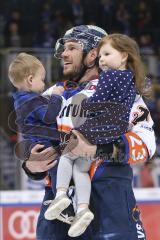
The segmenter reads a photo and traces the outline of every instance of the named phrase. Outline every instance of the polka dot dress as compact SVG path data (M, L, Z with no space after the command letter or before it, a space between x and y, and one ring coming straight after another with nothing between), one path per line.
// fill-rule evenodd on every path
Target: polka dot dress
M89 114L87 120L84 125L82 125L79 129L91 143L98 144L103 144L111 142L117 139L123 133L127 131L128 124L130 112L134 102L136 96L136 92L133 72L129 70L109 70L107 71L102 71L100 75L99 81L96 90L96 92L83 103L82 108L83 106L89 110L93 114ZM87 131L88 128L91 131Z

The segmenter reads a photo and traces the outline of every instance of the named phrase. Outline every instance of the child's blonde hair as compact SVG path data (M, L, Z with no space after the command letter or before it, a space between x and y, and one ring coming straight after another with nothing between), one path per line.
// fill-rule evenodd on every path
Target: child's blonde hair
M140 53L138 45L135 40L128 36L123 34L116 33L114 34L110 34L102 39L99 43L98 50L99 51L102 46L109 42L112 46L114 48L118 51L122 53L124 52L128 54L126 68L132 70L135 76L135 82L136 88L141 95L148 97L150 96L150 93L145 91L145 87L146 75L145 67L141 59Z
M12 61L9 67L8 76L11 82L15 85L24 81L24 79L30 75L36 76L35 75L37 71L42 65L42 64L35 56L25 53L19 53L16 58Z

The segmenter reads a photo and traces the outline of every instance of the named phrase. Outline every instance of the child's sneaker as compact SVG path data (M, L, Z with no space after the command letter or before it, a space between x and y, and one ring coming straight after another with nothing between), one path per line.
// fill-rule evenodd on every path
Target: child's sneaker
M68 235L71 237L77 237L84 233L86 229L94 218L94 216L92 212L87 208L81 211L77 214L76 215L70 228L68 232Z
M71 201L67 196L66 194L63 194L53 200L46 211L44 215L46 220L52 220L57 219L57 218L63 210L67 208L71 203Z

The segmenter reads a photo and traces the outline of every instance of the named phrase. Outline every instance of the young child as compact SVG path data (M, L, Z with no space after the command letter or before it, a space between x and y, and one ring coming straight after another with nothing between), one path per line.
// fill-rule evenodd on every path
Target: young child
M62 98L56 94L61 95L64 89L62 86L54 86L52 93L56 93L51 96L45 97L41 95L44 90L45 86L44 80L45 78L46 72L42 64L36 57L25 53L21 53L10 63L8 75L11 82L18 90L13 94L14 100L14 105L17 117L16 122L18 126L18 130L22 135L24 142L25 140L26 158L30 152L31 148L38 143L44 146L44 148L51 147L55 147L59 145L60 140L59 133L57 127L56 118L61 108L61 104Z
M98 48L99 56L99 65L102 70L100 74L99 81L95 93L87 99L86 103L107 102L119 103L125 106L127 110L123 119L129 123L129 115L136 96L136 92L143 95L144 87L145 73L136 42L131 38L125 35L119 34L112 34L103 38L100 43ZM91 187L91 183L88 172L92 161L85 158L74 156L70 153L62 155L58 166L57 179L57 186L56 184L57 192L55 198L45 213L45 218L49 220L56 219L63 210L69 206L70 200L66 194L71 178L73 177L76 189L77 201L77 210L75 218L69 230L68 235L72 237L76 237L82 234L86 229L94 217L93 213L89 210L89 203ZM97 128L97 139L94 140L93 144L103 144L113 142L119 137L114 135L110 138L98 139L98 131L104 130ZM84 128L88 128L84 123L78 130L83 133ZM91 137L86 134L85 136L89 141Z
M98 48L99 58L99 66L102 71L101 72L99 77L99 81L97 85L96 91L91 97L87 99L87 104L92 103L99 103L103 102L112 103L117 103L117 112L119 111L118 107L124 107L126 110L125 114L123 114L122 118L124 122L129 123L129 117L131 108L133 103L135 99L136 93L144 96L148 96L145 90L145 69L139 52L139 48L135 40L126 35L120 34L110 34L102 39L99 44ZM92 143L101 144L111 142L117 139L118 129L117 127L117 135L115 132L114 136L103 139L97 136L96 143L92 136L87 136L87 131L83 131L83 135ZM104 117L104 122L105 128L101 130L110 130L107 126L107 121ZM80 132L85 125L86 130L87 128L87 118L86 124L78 129ZM100 131L100 129L96 126L94 126L94 131ZM113 118L109 123L114 123ZM85 102L81 105L85 107ZM110 116L110 111L108 111L108 116Z

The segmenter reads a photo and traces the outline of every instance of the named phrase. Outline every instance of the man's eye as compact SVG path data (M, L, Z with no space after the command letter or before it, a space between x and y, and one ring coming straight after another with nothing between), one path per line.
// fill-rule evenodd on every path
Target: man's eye
M71 51L75 49L75 47L73 46L71 46L67 49Z

